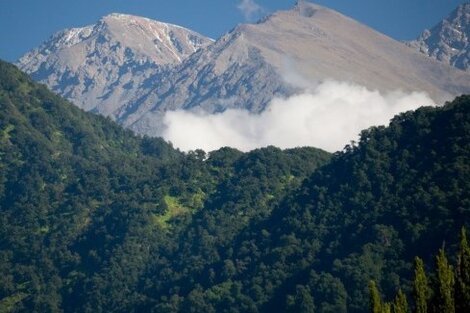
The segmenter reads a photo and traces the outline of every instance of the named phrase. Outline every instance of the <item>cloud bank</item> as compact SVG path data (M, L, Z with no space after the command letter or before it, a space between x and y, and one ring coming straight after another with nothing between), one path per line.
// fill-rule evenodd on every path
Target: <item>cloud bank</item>
M345 82L327 81L316 86L310 91L284 99L273 99L264 111L258 115L245 110L231 109L222 113L212 114L197 113L186 111L171 111L166 113L164 117L164 124L166 128L163 133L163 137L171 142L177 147L185 151L200 149L207 151L212 151L224 146L229 146L244 151L248 151L257 148L272 145L282 148L290 148L302 146L311 146L321 148L331 152L340 150L352 140L357 140L359 132L371 126L386 125L393 116L401 112L412 110L424 105L436 105L425 93L406 93L399 91L384 93L369 90L365 87Z
M264 12L264 9L253 0L242 0L237 6L237 7L241 12L247 21L248 20L252 20L257 17Z

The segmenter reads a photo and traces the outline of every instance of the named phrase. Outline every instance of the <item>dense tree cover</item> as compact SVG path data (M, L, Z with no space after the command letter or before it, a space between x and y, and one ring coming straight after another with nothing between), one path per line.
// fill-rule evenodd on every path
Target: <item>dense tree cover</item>
M107 119L84 112L51 93L43 86L34 83L13 66L0 61L0 311L56 312L63 311L132 311L135 305L148 302L141 291L147 289L145 279L160 263L169 264L178 249L185 254L193 247L180 245L174 238L192 237L192 230L187 227L193 219L203 220L207 214L207 232L229 245L229 238L248 225L250 221L268 215L275 203L291 190L298 186L307 175L330 158L328 153L312 148L293 149L284 151L271 147L245 154L233 149L225 148L207 155L202 151L195 151L188 154L181 153L160 139L140 138ZM225 210L233 215L233 221L224 220L219 212ZM188 267L192 262L183 262L177 266ZM218 236L222 226L226 227L223 236ZM225 223L216 228L213 223Z
M160 139L141 139L104 118L87 114L52 94L43 86L35 84L11 65L0 63L0 270L1 280L0 289L1 309L13 307L17 310L24 310L48 312L60 310L64 290L68 290L82 277L99 270L101 265L135 228L136 223L143 223L146 214L157 213L160 208L154 204L159 196L162 177L168 176L165 169L183 156Z
M441 108L426 108L396 116L388 128L375 127L363 132L359 143L336 154L330 163L316 171L297 189L282 200L266 218L255 219L226 245L207 232L210 213L203 220L195 219L178 242L188 247L186 255L179 246L174 257L179 264L187 262L187 266L175 267L173 261L167 266L152 266L151 279L145 295L157 305L157 311L170 310L216 312L288 311L300 303L313 303L316 312L367 312L368 296L367 284L370 279L375 279L383 294L393 296L401 285L407 293L411 288L412 266L414 255L419 252L427 261L444 241L451 250L456 245L452 234L463 225L468 225L470 217L469 196L469 97L462 97ZM217 213L225 214L227 219L233 218L230 212L225 210ZM220 237L227 225L221 225ZM305 296L309 290L309 301Z
M440 249L436 259L435 271L434 275L425 274L423 262L418 256L415 260L415 270L413 300L413 307L411 311L406 297L400 288L393 303L386 302L384 303L374 281L369 282L370 303L369 306L371 313L379 313L390 312L390 307L392 313L416 312L429 313L465 313L469 311L470 302L468 301L469 291L467 287L468 279L467 273L470 271L470 264L465 261L466 256L470 256L470 247L466 239L466 229L462 227L460 245L455 266L450 265L445 252L443 248ZM432 283L428 284L427 276L433 277Z
M227 147L207 154L200 150L184 154L159 139L141 138L122 129L109 120L83 112L53 95L43 87L33 83L11 65L0 63L0 311L17 312L367 312L369 300L368 282L373 279L384 297L393 298L400 286L404 290L386 310L398 310L405 307L403 295L412 291L413 259L418 253L427 263L445 240L447 250L456 252L455 231L470 223L470 150L470 97L461 97L441 108L424 108L396 116L389 127L375 127L362 132L360 141L333 155L311 148L283 150L272 147L243 153ZM470 262L470 255L461 254L458 263ZM469 279L454 282L468 289Z
M453 235L463 225L468 225L470 218L469 191L470 109L470 97L461 97L441 108L424 108L395 117L388 128L375 127L363 132L359 143L337 154L329 164L314 173L292 199L288 199L273 213L270 223L272 241L278 242L278 247L269 244L272 251L270 261L282 264L283 274L291 271L294 278L287 284L281 285L282 294L289 294L297 284L307 285L317 292L313 294L314 299L327 299L325 307L316 305L318 311L340 312L346 304L349 312L365 311L367 300L367 283L372 278L377 282L382 292L389 296L395 293L399 286L409 286L413 256L418 253L428 260L445 239L450 250L455 246ZM330 279L342 288L335 298L321 290L331 290L330 283L321 288L314 279L306 279L310 273L313 277L324 274L334 276ZM282 304L281 297L273 297L271 309ZM341 307L330 309L332 303L343 303ZM347 291L347 297L338 299L338 294L344 295L343 290Z

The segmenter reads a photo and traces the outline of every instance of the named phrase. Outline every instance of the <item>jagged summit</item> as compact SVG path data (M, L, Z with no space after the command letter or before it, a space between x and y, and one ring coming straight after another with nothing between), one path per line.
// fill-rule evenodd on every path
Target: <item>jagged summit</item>
M335 11L329 9L329 8L310 2L303 0L299 0L295 5L291 11L293 11L297 12L303 17L312 17L317 13L321 12L322 11L327 11L331 13L335 13Z
M122 103L126 103L135 98L140 87L149 76L160 72L165 66L178 64L199 49L210 44L212 40L192 31L179 26L161 22L142 17L117 13L113 13L103 17L94 24L78 28L72 28L57 32L39 47L24 55L17 63L20 68L31 75L35 79L46 84L54 91L64 96L86 110L94 110L102 114L114 116Z
M98 41L111 41L118 42L122 45L132 49L142 57L146 57L159 64L165 64L179 62L186 57L205 45L209 44L211 40L197 33L180 26L175 25L152 20L148 18L125 14L117 13L113 13L103 17L95 24L79 28L73 28L60 31L55 34L48 40L43 45L22 57L18 62L21 67L26 67L33 61L38 61L37 51L45 58L53 52L86 43L90 46L97 46ZM30 67L24 69L28 71L32 71ZM38 60L42 61L43 57Z
M148 18L134 15L115 12L104 16L99 20L103 20L113 19L128 20L135 19L142 20L146 20L150 22L157 22L158 24L158 21L152 20Z
M182 26L166 22L159 21L155 20L145 17L135 15L120 13L111 13L109 14L104 16L100 19L101 21L114 20L118 20L122 21L126 23L147 23L164 26L164 27L168 26L170 27L184 29L188 31L189 32L193 32L193 31L189 29Z
M421 52L435 59L463 70L470 71L470 3L463 3L446 18L431 29L424 31L418 39L408 44Z
M335 11L328 8L308 1L303 0L301 1L297 1L295 5L291 9L282 11L278 11L270 14L260 19L256 24L262 24L276 18L281 15L298 16L305 18L315 18L322 14L333 14L342 15Z
M313 81L328 78L351 81L379 90L395 89L428 91L436 100L441 100L446 88L449 93L457 92L445 86L438 72L452 72L452 70L425 59L414 53L410 53L402 44L391 38L370 28L363 24L331 9L305 1L300 1L293 9L277 12L259 24L246 24L239 27L232 33L233 53L240 56L240 51L234 47L251 47L256 49L268 63L272 65L283 75L286 71L286 62L296 71L308 80ZM226 42L218 42L214 45L227 46ZM230 43L230 38L224 40Z

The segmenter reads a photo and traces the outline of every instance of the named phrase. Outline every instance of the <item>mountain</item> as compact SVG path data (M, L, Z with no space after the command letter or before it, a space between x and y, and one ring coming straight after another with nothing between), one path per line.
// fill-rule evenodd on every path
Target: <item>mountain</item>
M31 75L34 79L48 85L51 90L65 97L83 109L114 117L119 115L120 104L136 100L149 83L148 78L151 76L160 75L166 67L180 63L191 54L213 41L199 34L179 26L159 22L136 16L120 14L111 14L102 18L95 24L80 28L73 28L56 33L39 47L24 55L17 63L20 68ZM158 84L158 80L152 82L152 87Z
M319 82L329 79L351 82L382 91L401 90L406 91L423 91L429 93L436 102L449 99L454 96L470 92L470 74L461 72L426 57L405 47L400 43L357 22L335 11L300 0L293 9L276 13L255 24L240 25L213 43L192 33L196 45L191 43L179 62L174 58L170 58L173 63L163 69L137 52L125 53L127 45L136 51L135 43L148 42L145 56L162 35L138 35L139 40L129 39L137 36L120 36L122 23L126 25L124 33L134 31L137 24L151 24L149 20L133 17L117 18L113 16L105 18L94 27L96 36L87 37L90 30L72 32L80 43L52 53L40 53L41 49L22 58L17 64L35 79L46 84L52 89L83 108L108 115L123 125L143 134L161 135L164 128L162 119L166 111L182 109L212 113L219 112L232 108L243 108L255 113L261 112L274 97L285 97L312 87ZM120 42L116 61L108 61L114 54L115 41ZM55 50L47 47L58 41L54 38L44 45L44 49ZM81 55L75 65L75 53ZM91 57L89 62L84 59L87 54ZM106 31L115 27L119 31ZM202 49L186 56L196 50L196 46ZM48 56L45 61L41 54Z
M213 113L223 111L229 108L243 108L256 113L262 111L273 97L285 97L301 91L327 79L351 82L382 91L401 90L406 91L426 91L437 103L450 97L470 92L470 75L425 57L419 53L412 51L402 44L339 13L323 7L300 0L292 10L278 12L255 24L240 25L208 47L199 51L171 70L155 88L136 103L129 104L128 115L121 122L126 126L141 133L159 135L162 115L165 111L182 109Z
M432 58L466 71L470 71L470 3L463 3L445 19L439 23L430 30L426 30L421 34L419 38L414 41L407 43L412 47Z
M399 287L409 291L413 257L418 254L429 265L438 248L455 251L456 235L461 226L470 226L470 129L470 96L462 96L441 107L428 107L396 116L387 127L375 127L362 131L360 142L332 155L313 148L282 150L271 147L244 153L227 147L207 154L201 150L183 154L160 139L136 136L108 119L81 110L31 80L12 65L0 62L0 312L312 312L368 312L368 281L374 279L386 297L394 295Z

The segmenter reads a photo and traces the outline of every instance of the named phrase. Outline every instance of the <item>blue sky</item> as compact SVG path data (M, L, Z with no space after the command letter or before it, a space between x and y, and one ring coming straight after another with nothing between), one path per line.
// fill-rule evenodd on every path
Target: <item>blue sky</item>
M10 61L14 61L25 52L38 45L53 33L65 28L82 26L96 22L101 16L115 12L138 15L176 24L192 29L212 38L217 38L238 24L277 10L286 9L294 5L296 0L135 0L0 0L0 58ZM335 9L399 40L415 38L424 28L433 26L460 4L469 0L317 0L316 3Z

